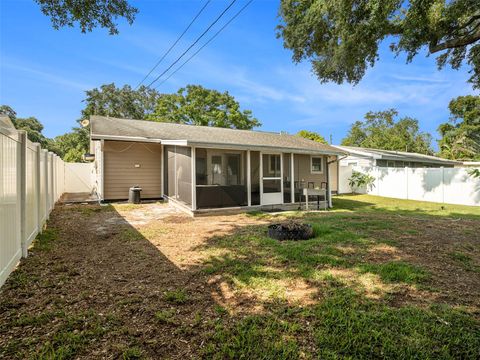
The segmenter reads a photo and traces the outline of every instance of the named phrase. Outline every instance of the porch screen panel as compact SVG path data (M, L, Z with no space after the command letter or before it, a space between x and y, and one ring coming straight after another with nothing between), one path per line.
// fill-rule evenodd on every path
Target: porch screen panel
M251 161L250 159L251 165L251 205L260 205L260 152L256 151L251 151Z
M283 179L284 203L290 203L291 201L291 180L292 182L291 173L291 154L285 153L287 154L283 154Z
M247 206L246 173L246 151L214 149L197 148L195 161L196 165L196 198L197 208L216 208L242 206Z
M166 195L171 198L176 199L176 192L175 169L175 146L165 146L164 151L165 160L164 165L165 170L164 176L165 176L164 180L165 186L164 190Z
M192 205L192 187L191 152L191 148L185 147L176 146L176 157L175 161L176 167L176 174L177 196L177 200L178 200L188 205Z

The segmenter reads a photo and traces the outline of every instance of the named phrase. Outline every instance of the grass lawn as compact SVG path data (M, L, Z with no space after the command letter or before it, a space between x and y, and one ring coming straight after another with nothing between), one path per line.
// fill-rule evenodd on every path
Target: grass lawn
M195 218L172 212L163 204L57 207L47 230L37 239L32 256L24 260L0 291L0 357L57 359L78 358L205 358L228 359L391 358L439 358L478 359L480 351L480 208L437 204L359 195L335 197L333 210L325 212L256 213ZM268 224L294 218L313 225L315 238L305 241L276 241L265 236Z

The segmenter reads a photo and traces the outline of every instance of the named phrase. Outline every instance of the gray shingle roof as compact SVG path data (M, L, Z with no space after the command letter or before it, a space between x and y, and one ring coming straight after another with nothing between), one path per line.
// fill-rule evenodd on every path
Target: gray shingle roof
M123 119L101 116L90 116L91 139L111 139L137 141L169 141L184 140L189 144L198 146L207 145L234 147L255 150L267 148L271 150L295 151L310 153L335 154L339 155L346 154L342 150L293 135L259 131L243 130L169 123L140 120Z
M342 149L346 151L351 153L360 152L364 153L371 154L371 158L372 157L389 160L410 161L424 162L435 163L456 164L460 164L460 162L441 158L429 155L422 154L409 152L396 151L375 149L360 147L346 146L336 146L337 148Z

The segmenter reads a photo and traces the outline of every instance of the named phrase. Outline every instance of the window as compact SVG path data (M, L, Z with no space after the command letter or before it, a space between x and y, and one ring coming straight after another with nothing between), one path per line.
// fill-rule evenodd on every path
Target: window
M212 156L211 160L212 162L212 183L215 184L221 184L222 180L222 157L220 156Z
M311 156L311 173L314 174L319 174L323 173L323 158L321 157L317 157Z
M280 177L281 168L280 159L280 155L268 154L264 154L264 162L266 158L268 162L264 165L264 169L266 164L268 167L266 172L264 171L264 177Z

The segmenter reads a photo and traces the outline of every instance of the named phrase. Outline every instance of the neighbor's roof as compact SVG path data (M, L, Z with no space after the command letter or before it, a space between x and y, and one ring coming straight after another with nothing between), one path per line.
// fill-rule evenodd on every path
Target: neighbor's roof
M105 139L109 140L141 141L156 142L164 144L192 145L197 146L208 146L249 149L254 150L288 150L306 153L316 153L338 155L345 155L345 151L297 136L288 134L247 130L240 130L224 128L170 123L139 120L123 119L100 116L90 116L91 140Z
M352 155L357 155L365 157L370 157L376 159L394 160L405 161L409 161L429 163L448 164L461 164L461 162L441 158L433 156L416 153L408 152L385 150L366 148L362 147L342 146L334 146L336 147L345 151L346 151Z

